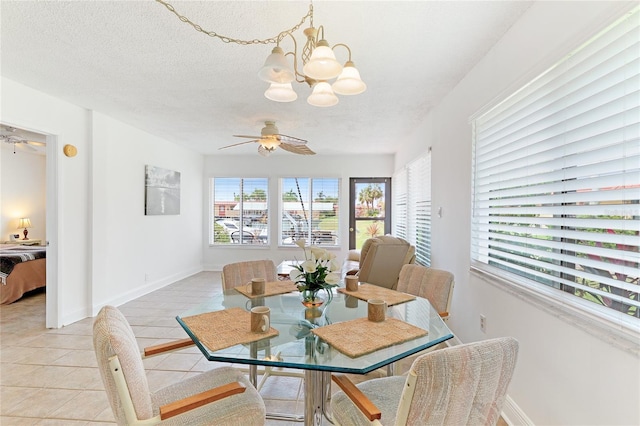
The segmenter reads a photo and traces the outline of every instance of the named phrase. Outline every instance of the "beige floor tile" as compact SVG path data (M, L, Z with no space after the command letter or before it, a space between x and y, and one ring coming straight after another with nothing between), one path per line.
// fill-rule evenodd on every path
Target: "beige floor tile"
M37 388L16 387L10 386L2 386L0 389L0 415L5 415L10 408L34 396L38 392Z
M57 389L40 389L28 399L14 405L6 410L6 415L11 416L16 416L48 418L50 414L82 392L77 390Z
M110 409L110 407L105 391L86 390L80 393L64 404L58 409L50 413L50 417L60 419L93 420L97 418L103 413L105 409Z
M5 426L33 426L41 424L41 419L33 418L18 417L4 416L0 416L0 425Z
M52 364L55 365L66 366L89 367L93 367L97 368L97 363L95 354L93 350L73 350L68 352L62 356L56 359Z

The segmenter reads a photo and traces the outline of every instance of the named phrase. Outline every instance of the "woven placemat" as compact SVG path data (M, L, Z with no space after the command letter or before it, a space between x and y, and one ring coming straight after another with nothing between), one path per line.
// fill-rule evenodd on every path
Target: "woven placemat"
M383 299L387 304L387 306L391 306L417 299L412 295L382 287L364 283L359 285L358 291L347 291L346 288L339 288L337 291L357 298L366 301L370 299Z
M250 313L241 308L236 307L219 311L211 312L183 318L182 320L199 340L212 351L216 351L222 349L240 344L244 344L276 336L279 334L277 330L272 328L267 332L262 333L250 332Z
M389 318L381 322L373 322L364 317L357 319L312 329L312 332L343 353L353 358L361 356L381 349L426 335L428 331L394 318Z
M250 298L265 297L280 294L288 293L293 291L297 291L297 288L293 281L289 280L283 281L265 282L265 293L260 295L255 295L251 294L251 288L250 283L244 286L235 287L236 290L242 294Z

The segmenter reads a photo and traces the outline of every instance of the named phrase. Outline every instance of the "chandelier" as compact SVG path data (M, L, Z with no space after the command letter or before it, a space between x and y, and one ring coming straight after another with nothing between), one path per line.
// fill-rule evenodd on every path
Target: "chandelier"
M309 3L309 10L294 27L280 32L277 36L262 40L243 40L230 38L204 29L176 11L172 5L162 0L155 0L172 12L182 21L190 25L196 30L227 43L234 43L242 45L261 44L276 44L257 75L260 79L271 84L265 92L265 97L275 102L293 102L299 97L292 87L292 82L307 83L313 90L306 100L309 104L320 107L329 107L337 104L339 100L336 94L345 95L355 95L366 91L366 85L362 80L351 58L351 50L346 44L340 43L331 47L324 37L324 26L315 28L313 22L313 5ZM298 44L293 34L308 18L311 26L303 31L306 41L300 53L300 59L298 59ZM334 52L338 48L345 48L349 58L343 66L337 60ZM285 52L280 44L286 37L293 41L293 51ZM287 56L292 56L292 61L287 60ZM298 70L301 63L302 71Z

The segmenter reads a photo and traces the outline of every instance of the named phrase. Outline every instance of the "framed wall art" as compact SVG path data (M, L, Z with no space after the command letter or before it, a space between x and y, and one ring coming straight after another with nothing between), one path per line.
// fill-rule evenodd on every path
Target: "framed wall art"
M153 166L145 165L145 215L176 215L180 214L180 172L170 170Z

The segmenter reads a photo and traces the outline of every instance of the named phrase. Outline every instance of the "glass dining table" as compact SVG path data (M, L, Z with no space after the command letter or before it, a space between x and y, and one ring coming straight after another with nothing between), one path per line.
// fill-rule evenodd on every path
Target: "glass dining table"
M327 407L330 396L331 372L365 374L450 339L454 336L427 299L417 297L413 300L389 307L387 311L387 318L395 318L428 331L426 335L379 349L357 357L348 356L311 332L315 328L367 317L367 302L334 290L332 299L319 308L307 308L302 305L299 293L294 292L265 297L249 298L234 289L230 289L205 301L201 304L176 317L178 321L208 360L249 365L249 377L255 387L257 366L299 369L304 371L305 410L304 425L322 424L322 417L327 415ZM279 333L274 337L211 351L201 340L205 337L193 332L183 319L196 315L234 308L240 308L249 311L253 306L269 306L271 326Z

